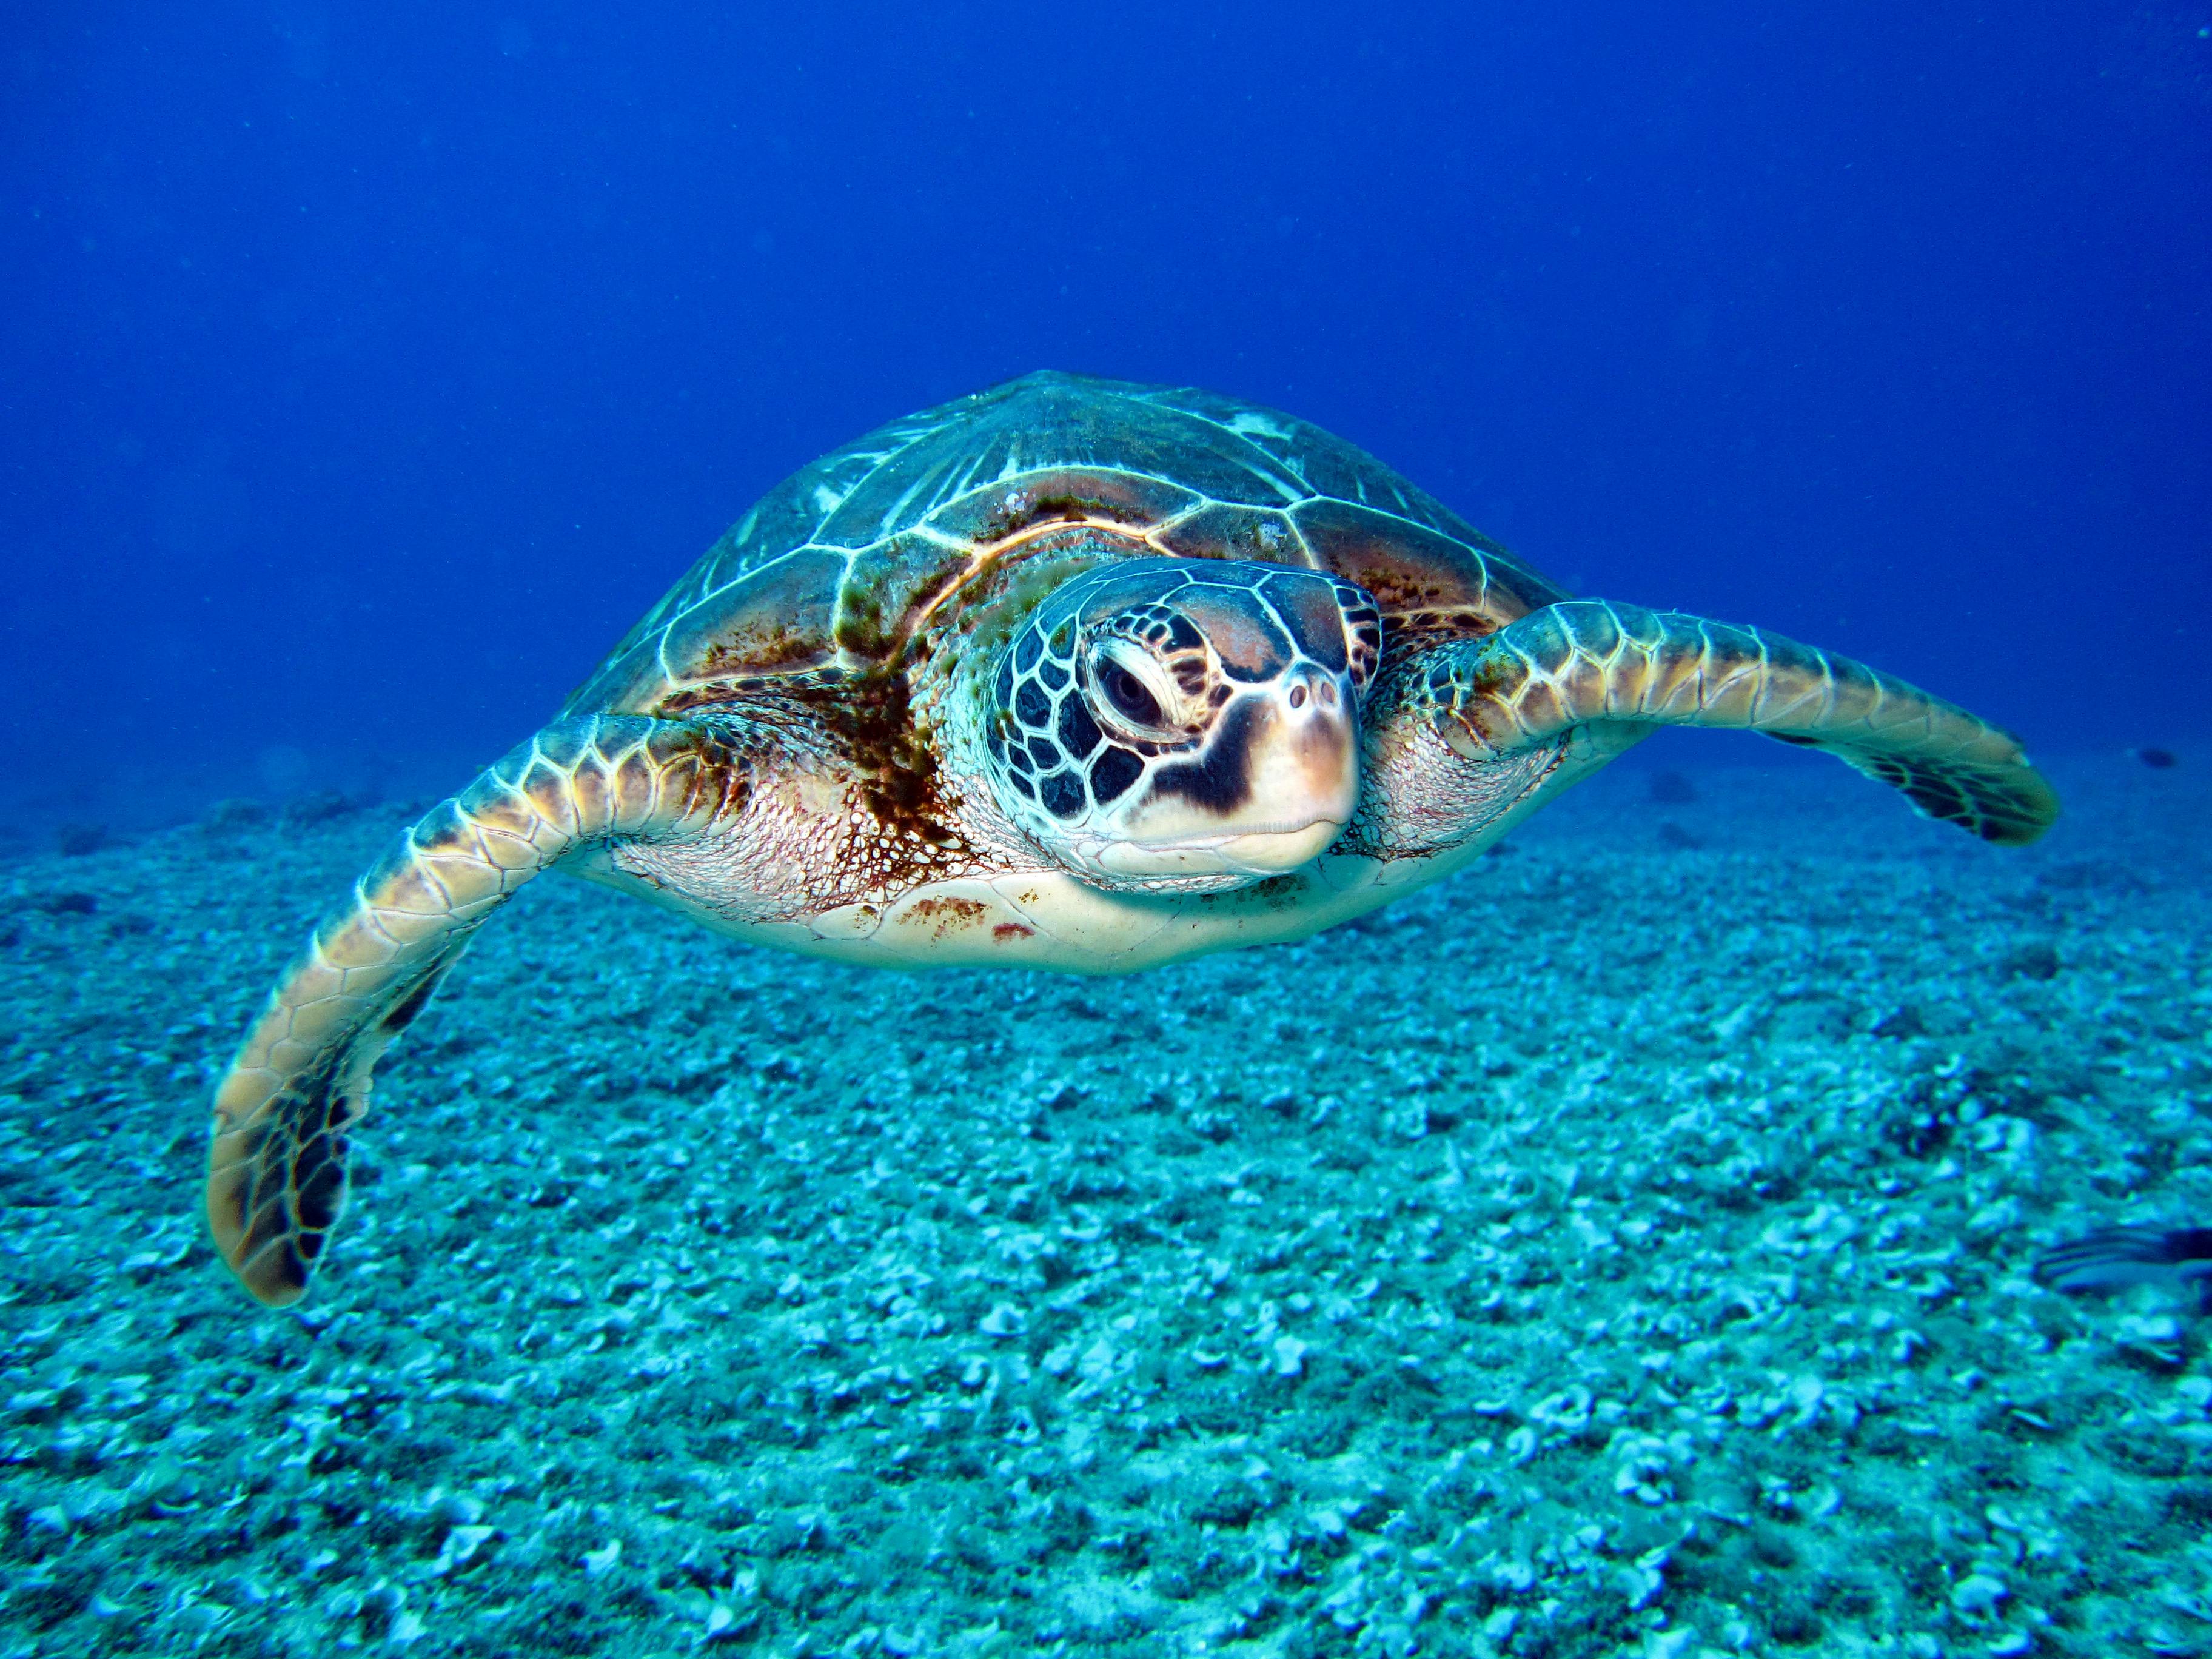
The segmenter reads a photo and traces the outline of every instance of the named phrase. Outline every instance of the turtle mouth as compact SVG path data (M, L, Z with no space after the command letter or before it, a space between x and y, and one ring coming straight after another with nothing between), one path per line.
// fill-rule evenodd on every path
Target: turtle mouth
M1079 856L1103 873L1121 878L1235 877L1257 878L1289 872L1311 861L1342 835L1348 819L1317 817L1163 842L1100 841L1079 849Z

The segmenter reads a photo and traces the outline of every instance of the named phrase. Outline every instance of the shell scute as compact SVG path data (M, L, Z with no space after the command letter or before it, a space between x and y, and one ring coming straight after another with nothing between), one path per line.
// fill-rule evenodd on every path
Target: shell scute
M716 604L695 609L669 630L660 656L672 676L680 680L730 674L813 667L828 659L830 614L848 562L841 553L817 548L803 548L748 574L720 596Z
M824 509L813 538L823 544L857 550L873 547L926 517L931 503L939 499L963 463L963 457L947 453L930 454L926 439L887 464L878 464L858 479L834 487L826 483L818 486L817 506Z
M1206 507L1162 528L1152 538L1165 552L1182 557L1253 561L1276 564L1311 565L1313 561L1291 517L1284 511L1216 504Z
M726 585L640 629L570 700L568 707L625 713L658 713L667 698L703 681L766 672L791 673L823 665L833 657L832 615L848 561L846 555L821 548L801 547L740 574Z
M1498 546L1468 529L1462 538L1428 529L1391 514L1340 500L1318 500L1301 506L1293 515L1319 566L1356 583L1374 595L1386 619L1396 625L1424 614L1455 617L1488 630L1568 596Z
M1325 496L1366 505L1449 535L1467 534L1467 527L1447 508L1354 445L1317 426L1278 411L1254 407L1196 389L1179 388L1149 394L1152 400L1189 412L1226 429L1237 443L1300 482L1300 496Z
M925 532L911 532L894 537L866 553L861 579L847 581L838 599L833 632L836 646L869 661L885 659L910 633L926 608L970 567L975 556L972 547Z
M1050 374L1030 376L999 389L1000 401L967 430L943 434L963 449L974 444L975 482L988 482L1045 466L1097 470L1147 476L1212 500L1257 506L1284 506L1309 493L1297 474L1218 422L1153 395L1153 388Z
M1372 591L1394 624L1494 627L1565 595L1415 488L1348 443L1293 417L1204 392L1042 373L889 423L780 483L687 574L565 705L564 711L665 712L719 700L763 677L789 682L892 663L922 619L957 590L994 592L1008 616L1024 611L1071 572L1106 558L1156 556L1246 560L1328 570ZM937 613L960 619L963 603Z
M726 590L745 575L801 548L830 544L818 534L825 516L823 501L832 495L842 500L824 463L818 463L778 483L703 557L671 597L681 596L685 606L698 605Z
M1188 512L1203 499L1193 490L1163 478L1107 469L1066 466L1038 468L972 489L933 510L926 522L930 529L950 538L986 546L1040 524L1094 518L1145 530Z

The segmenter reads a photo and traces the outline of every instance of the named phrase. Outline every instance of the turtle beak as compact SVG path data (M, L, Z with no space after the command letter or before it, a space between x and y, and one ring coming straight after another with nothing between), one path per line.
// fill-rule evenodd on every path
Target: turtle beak
M1340 835L1357 806L1359 781L1354 702L1347 679L1310 666L1297 670L1260 696L1267 706L1265 717L1255 723L1246 763L1252 801L1271 820L1223 842L1222 854L1235 865L1258 875L1292 870L1316 857Z
M1126 837L1102 853L1100 863L1114 873L1134 876L1212 873L1256 878L1286 872L1311 861L1340 836L1358 805L1359 782L1357 703L1348 677L1305 664L1263 687L1255 688L1223 708L1213 739L1201 757L1158 774L1150 799L1131 817Z

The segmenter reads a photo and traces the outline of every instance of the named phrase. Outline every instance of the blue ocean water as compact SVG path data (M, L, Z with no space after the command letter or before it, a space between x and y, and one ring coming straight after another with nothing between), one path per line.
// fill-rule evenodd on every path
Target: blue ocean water
M2089 1235L2087 1273L2197 1267L2212 1207L2206 625L2212 621L2212 13L2201 5L1511 7L381 8L277 0L250 6L21 6L0 20L0 692L16 762L0 778L0 1659L95 1652L574 1654L1624 1654L2212 1652L2212 1367L2191 1301L2035 1278L2038 1252ZM1761 624L1885 667L2019 732L2069 804L2058 831L2017 854L1918 821L1831 762L1717 733L1668 733L1458 878L1310 941L1100 981L954 972L925 981L740 948L579 884L535 884L438 991L374 1006L398 1040L354 1155L357 1200L307 1302L272 1313L238 1293L200 1224L207 1102L289 951L418 807L538 727L691 561L779 478L884 421L1041 368L1203 388L1298 415L1368 449L1573 592Z
M1851 652L1985 710L2047 750L2201 739L2208 695L2187 642L2212 613L2209 409L2212 46L2202 8L2177 4L1640 9L953 8L379 9L282 0L259 5L12 8L5 31L0 338L7 477L0 494L0 705L37 762L7 783L64 814L137 822L218 795L409 781L430 787L529 731L696 554L776 477L884 419L1039 367L1201 386L1288 409L1359 442L1575 590L1753 621Z

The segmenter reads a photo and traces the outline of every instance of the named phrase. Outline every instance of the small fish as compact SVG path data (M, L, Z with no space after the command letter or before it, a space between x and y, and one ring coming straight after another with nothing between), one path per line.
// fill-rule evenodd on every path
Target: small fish
M2157 747L2142 747L2130 751L2142 764L2153 769L2171 769L2179 764L2179 757L2172 750Z
M2197 1291L2200 1311L2212 1313L2212 1228L2177 1228L2120 1225L2103 1228L2057 1246L2039 1257L2034 1267L2035 1279L2051 1288L2069 1294L2106 1291L2147 1283Z

